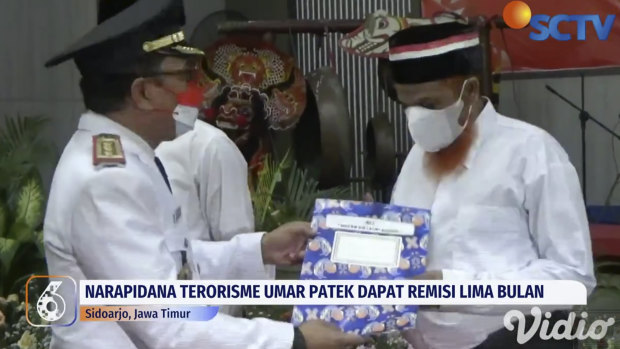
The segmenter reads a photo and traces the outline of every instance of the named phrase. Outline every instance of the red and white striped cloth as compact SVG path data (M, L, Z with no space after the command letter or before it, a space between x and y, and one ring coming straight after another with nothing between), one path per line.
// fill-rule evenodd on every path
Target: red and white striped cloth
M434 41L425 43L412 44L390 48L389 53L389 61L398 61L411 59L415 59L438 55L479 45L479 37L477 32L461 34Z

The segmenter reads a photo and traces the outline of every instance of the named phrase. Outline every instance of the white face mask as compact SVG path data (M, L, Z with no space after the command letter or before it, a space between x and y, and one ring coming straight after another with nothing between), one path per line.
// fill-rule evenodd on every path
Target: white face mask
M467 81L464 81L460 96L454 104L443 109L435 110L416 106L406 108L405 113L407 118L409 131L415 143L427 152L436 152L452 144L463 131L469 122L470 115L469 114L466 121L463 126L459 125L458 120L464 108L464 102L462 99L464 88ZM470 114L472 106L470 106L469 113Z
M177 105L173 113L173 117L175 121L176 132L176 136L178 137L192 130L197 119L199 112L199 108L182 105Z

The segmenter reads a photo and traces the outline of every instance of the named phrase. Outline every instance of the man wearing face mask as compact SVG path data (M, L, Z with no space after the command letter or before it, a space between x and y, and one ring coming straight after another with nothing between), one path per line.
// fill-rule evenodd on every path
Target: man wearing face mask
M573 280L583 283L590 293L595 285L589 229L577 174L566 153L554 138L537 127L499 114L488 99L480 95L480 76L482 72L481 46L476 28L459 22L405 29L390 38L389 65L395 83L394 88L400 102L404 105L410 133L415 143L408 155L394 188L392 204L431 209L432 215L427 271L421 279L466 280ZM516 344L516 331L510 332L504 329L503 319L506 312L516 307L470 306L442 306L419 311L417 330L407 334L409 340L417 344L416 348L513 348ZM542 341L537 334L521 348L573 348L570 341ZM550 329L558 319L565 318L567 306L547 309L552 313ZM531 307L520 308L528 316Z
M248 165L243 155L232 139L220 129L199 119L192 131L170 142L164 142L156 149L156 153L162 160L166 168L174 193L182 204L187 224L196 238L213 241L226 241L238 234L254 230L254 219L248 181ZM249 95L249 87L247 100L261 97L258 95ZM222 94L230 93L230 87L227 87ZM211 103L213 109L213 103L218 103L221 96Z
M248 168L244 157L232 140L221 130L201 120L197 120L193 130L172 141L164 142L157 147L156 154L162 161L166 169L175 199L180 205L183 213L182 220L189 230L192 238L208 241L228 241L237 235L254 231L254 215L248 181ZM235 316L242 316L242 306L229 306L221 306L219 312ZM268 274L262 273L256 275L252 279L274 279L276 270L271 270Z
M173 199L165 170L152 150L160 143L192 129L203 92L198 79L202 51L184 46L184 10L182 0L141 0L99 25L68 49L48 62L48 67L73 59L82 75L80 86L88 111L81 116L77 130L64 150L53 179L44 225L45 250L50 274L72 276L75 280L92 279L134 280L153 279L165 280L188 279L248 279L267 271L267 265L288 265L300 262L308 238L313 235L308 223L297 222L282 226L268 234L258 233L242 234L227 242L215 243L192 240L180 220L182 213ZM77 322L69 327L53 327L52 348L337 348L363 343L363 339L354 335L346 335L322 322L310 322L294 329L291 324L262 319L246 320L220 314L208 322ZM70 310L74 305L69 283L63 283L59 290Z

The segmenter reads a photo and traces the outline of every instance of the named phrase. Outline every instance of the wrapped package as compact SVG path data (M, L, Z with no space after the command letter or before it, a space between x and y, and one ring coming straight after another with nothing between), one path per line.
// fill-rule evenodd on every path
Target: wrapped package
M317 199L311 225L318 234L308 245L300 276L300 280L390 280L409 279L425 271L430 215L428 210L369 202L321 199ZM409 329L415 326L417 311L417 305L381 306L333 306L304 305L293 308L292 321L296 326L311 319L321 319L339 326L343 331L365 335Z

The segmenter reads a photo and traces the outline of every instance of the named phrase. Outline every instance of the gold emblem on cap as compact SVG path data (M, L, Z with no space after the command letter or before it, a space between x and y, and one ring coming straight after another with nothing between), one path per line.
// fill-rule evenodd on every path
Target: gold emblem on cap
M188 55L192 54L195 55L205 55L203 51L199 49L192 47L178 45L176 46L171 47L171 49L175 50L183 54L188 54Z
M93 165L97 167L97 168L113 166L125 166L125 157L120 138L120 136L112 134L100 134L93 137Z
M146 52L150 52L181 42L186 39L183 31L179 31L179 32L168 35L160 38L153 41L148 41L143 43L143 50Z

